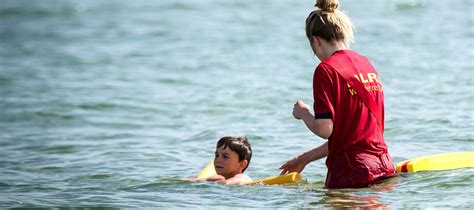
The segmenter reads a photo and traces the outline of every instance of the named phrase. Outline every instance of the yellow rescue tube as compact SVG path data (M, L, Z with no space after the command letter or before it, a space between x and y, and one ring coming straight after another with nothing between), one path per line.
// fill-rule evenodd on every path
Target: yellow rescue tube
M217 175L217 171L216 173L215 168L213 162L214 161L210 161L205 167L199 174L197 178L206 178L212 176Z
M264 184L268 185L281 184L285 184L299 182L302 180L300 173L295 172L287 174L278 176L276 176L267 178L245 183L243 184ZM206 178L217 174L214 167L213 161L210 161L199 174L197 178Z
M447 153L428 156L420 157L409 160L404 161L398 164L396 168L398 172L415 172L420 171L443 170L455 169L469 167L474 167L474 152L455 152L453 153Z
M283 184L299 182L302 180L301 175L297 172L294 172L283 175L277 176L276 176L268 178L257 180L250 182L244 183L247 184L264 184L268 185Z

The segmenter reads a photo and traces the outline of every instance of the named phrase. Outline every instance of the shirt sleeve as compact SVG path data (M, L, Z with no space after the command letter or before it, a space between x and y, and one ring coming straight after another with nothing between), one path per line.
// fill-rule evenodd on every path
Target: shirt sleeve
M319 64L314 73L313 82L313 94L314 102L313 106L315 117L324 116L319 118L329 118L333 119L334 115L334 91L333 93L334 82L331 77L329 67L323 64Z

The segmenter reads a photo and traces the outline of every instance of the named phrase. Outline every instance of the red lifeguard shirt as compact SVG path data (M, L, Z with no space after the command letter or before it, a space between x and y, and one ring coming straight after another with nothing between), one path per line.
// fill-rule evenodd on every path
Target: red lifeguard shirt
M315 118L332 118L334 126L332 134L328 140L329 153L326 162L328 170L326 181L326 188L344 188L363 187L384 177L392 176L395 172L394 167L385 144L383 134L384 127L383 118L384 109L383 104L384 96L380 78L377 72L366 58L350 50L341 50L336 52L329 58L321 62L317 67L314 73L313 84ZM357 94L340 74L330 64L338 59L342 60L342 57L350 58L353 74L365 87L374 99L382 116L382 125L378 125L376 119Z

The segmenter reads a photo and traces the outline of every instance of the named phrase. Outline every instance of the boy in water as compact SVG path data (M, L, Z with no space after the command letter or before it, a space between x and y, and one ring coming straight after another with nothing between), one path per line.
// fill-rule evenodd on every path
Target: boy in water
M247 138L244 136L229 136L223 137L218 141L216 148L214 161L214 165L217 175L212 176L205 178L189 178L183 179L190 181L213 181L226 184L241 184L252 181L248 176L242 173L247 169L250 162L252 154L252 150Z

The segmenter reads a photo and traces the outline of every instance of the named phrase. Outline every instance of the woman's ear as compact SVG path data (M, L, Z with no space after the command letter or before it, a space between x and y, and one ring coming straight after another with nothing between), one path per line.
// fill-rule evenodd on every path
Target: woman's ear
M321 46L321 42L320 37L316 36L311 36L311 40L315 46L319 46L317 47Z

